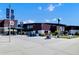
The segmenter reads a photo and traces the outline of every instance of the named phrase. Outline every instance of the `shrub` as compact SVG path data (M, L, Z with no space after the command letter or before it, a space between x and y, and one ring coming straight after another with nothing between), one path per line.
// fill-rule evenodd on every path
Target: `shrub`
M39 34L39 36L45 36L45 34Z
M78 31L77 33L76 31L75 35L79 35Z
M57 35L58 33L58 31L54 31L56 32L51 32L52 35Z

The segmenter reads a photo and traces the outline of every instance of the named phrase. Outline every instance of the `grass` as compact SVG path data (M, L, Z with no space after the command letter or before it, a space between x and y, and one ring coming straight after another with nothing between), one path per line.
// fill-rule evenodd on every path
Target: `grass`
M65 39L77 38L79 37L78 35L72 35L74 36L68 35L63 35L58 38L67 38Z

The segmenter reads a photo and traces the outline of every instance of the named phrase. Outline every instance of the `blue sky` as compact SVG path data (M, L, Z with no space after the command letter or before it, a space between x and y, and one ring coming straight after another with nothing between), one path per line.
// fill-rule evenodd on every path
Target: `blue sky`
M15 20L16 18L19 22L22 21L25 23L36 22L40 23L41 22L45 23L46 22L53 23L57 23L57 18L60 18L62 20L60 21L62 24L73 25L79 25L79 4L77 3L12 3L11 6L12 10L13 8L15 12ZM4 19L6 15L5 12L6 14L6 8L8 7L9 3L1 3L0 6L0 19Z

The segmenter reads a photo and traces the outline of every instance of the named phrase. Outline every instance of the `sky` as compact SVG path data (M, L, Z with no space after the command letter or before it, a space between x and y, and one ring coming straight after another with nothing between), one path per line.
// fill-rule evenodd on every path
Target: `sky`
M40 23L57 23L57 21L58 17L61 21L59 22L62 24L71 25L75 25L79 26L79 4L77 3L11 3L11 8L14 9L15 19L19 21L17 22L31 23L35 23L33 22ZM1 20L6 18L6 8L8 8L10 3L0 3L0 18Z

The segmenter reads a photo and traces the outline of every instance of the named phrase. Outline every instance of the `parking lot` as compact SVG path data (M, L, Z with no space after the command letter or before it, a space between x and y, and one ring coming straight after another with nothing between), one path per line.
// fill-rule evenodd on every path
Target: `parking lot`
M79 51L79 38L65 39L67 38L53 38L53 37L50 39L45 40L46 37L39 37L41 36L33 37L29 37L25 35L18 35L14 36L9 36L11 37L7 36L0 36L0 54L3 55L78 55L79 53L78 49ZM11 41L10 43L9 41L9 37Z

